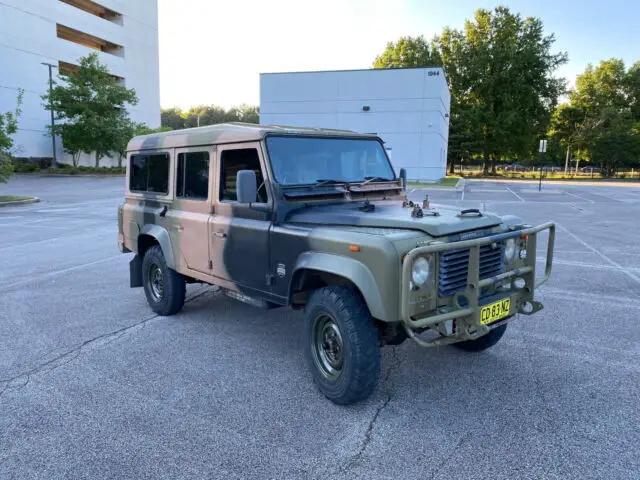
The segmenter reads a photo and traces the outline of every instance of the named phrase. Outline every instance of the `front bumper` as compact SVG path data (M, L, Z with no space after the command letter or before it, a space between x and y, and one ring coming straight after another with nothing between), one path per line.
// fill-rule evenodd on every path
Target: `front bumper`
M401 288L401 318L407 334L422 346L435 346L479 338L518 313L530 315L542 309L542 304L534 300L535 288L547 281L551 274L555 233L555 225L549 222L538 226L489 236L472 240L447 243L438 242L430 245L415 248L406 255L403 262ZM409 294L413 261L418 255L437 254L444 251L469 248L468 272L465 287L456 293L453 298L454 306L440 309L423 315L411 315ZM480 250L482 246L505 240L512 237L516 238L527 235L526 258L523 265L515 269L484 279L479 279ZM507 297L511 299L508 317L487 325L481 323L480 318L482 307L493 302ZM536 254L538 233L549 230L545 269L543 277L536 278ZM416 335L425 328L433 328L441 331L443 336L426 342ZM490 299L479 297L482 288L498 287ZM447 335L445 325L455 319L455 330ZM516 286L516 280L523 285Z

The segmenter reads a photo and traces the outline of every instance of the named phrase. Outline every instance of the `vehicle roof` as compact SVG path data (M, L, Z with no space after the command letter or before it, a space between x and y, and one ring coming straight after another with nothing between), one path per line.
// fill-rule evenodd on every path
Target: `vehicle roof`
M367 134L346 130L306 127L299 127L275 125L264 125L234 122L177 130L138 136L131 139L128 144L127 151L135 151L153 149L171 148L230 143L257 141L261 140L270 134L291 135L346 137L379 138L374 134Z

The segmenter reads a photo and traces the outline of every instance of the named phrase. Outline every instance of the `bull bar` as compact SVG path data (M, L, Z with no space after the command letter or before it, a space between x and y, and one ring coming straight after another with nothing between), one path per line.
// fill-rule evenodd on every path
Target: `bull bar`
M448 320L458 319L472 315L478 315L481 308L480 301L480 291L485 287L512 282L511 288L508 292L510 297L515 298L522 305L513 313L523 313L529 315L541 309L542 305L533 300L534 290L549 279L551 274L555 233L555 223L549 222L536 226L492 235L475 239L449 243L435 242L429 245L414 248L406 254L402 265L401 296L401 319L408 335L422 346L431 346L454 343L464 338L444 337L426 342L417 337L415 330L430 327ZM417 318L411 317L409 298L410 293L411 271L415 258L421 255L438 254L443 251L469 248L469 258L467 266L467 276L465 288L454 295L454 301L457 305L453 310L433 315L428 313ZM526 256L523 266L485 279L479 279L480 250L482 246L512 238L517 238L527 236ZM544 277L536 279L536 262L537 234L545 230L549 230ZM491 328L485 325L477 325L476 337L488 332ZM514 280L521 278L526 282L521 288L515 288ZM434 290L437 291L437 269L434 270ZM525 311L523 306L529 302L532 306L532 311ZM463 296L466 300L466 305L462 306L459 300Z

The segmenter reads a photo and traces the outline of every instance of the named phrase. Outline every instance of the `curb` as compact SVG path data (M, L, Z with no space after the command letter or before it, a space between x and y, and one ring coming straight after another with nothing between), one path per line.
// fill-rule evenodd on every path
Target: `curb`
M10 206L24 205L26 204L37 203L41 201L38 197L34 197L32 198L23 200L19 200L4 202L0 202L0 208Z
M455 188L457 191L466 189L465 188L467 179L465 178L460 178L457 182L455 186Z
M603 186L640 188L640 182L628 180L629 181L617 181L597 180L593 181L589 180L581 180L577 181L557 179L548 180L543 178L543 185L565 185L588 186ZM539 184L539 179L534 180L526 179L508 179L502 178L482 177L474 178L465 179L471 182L482 182L509 183L536 184L535 185Z

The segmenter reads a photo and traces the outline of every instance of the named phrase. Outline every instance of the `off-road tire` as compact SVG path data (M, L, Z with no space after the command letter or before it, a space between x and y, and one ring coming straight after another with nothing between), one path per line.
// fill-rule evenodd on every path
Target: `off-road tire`
M169 316L175 314L181 310L184 304L186 291L186 287L184 277L180 274L167 266L165 258L160 247L156 245L148 249L144 255L142 265L142 276L144 289L147 301L151 309L156 313L162 316ZM156 266L161 273L163 285L160 296L154 289L150 275Z
M344 405L352 404L367 399L377 387L380 371L380 345L379 334L366 304L357 290L346 286L329 286L315 291L311 296L305 308L305 326L304 330L305 354L315 383L321 392L335 404ZM334 325L338 328L342 343L342 365L338 374L333 378L328 377L322 366L321 354L315 342L317 337L313 332L317 330L319 321L326 321L327 316L331 318Z
M472 352L478 352L483 351L495 345L503 336L507 328L508 324L504 324L494 328L490 332L483 336L474 340L465 341L452 344L452 346L465 351Z

